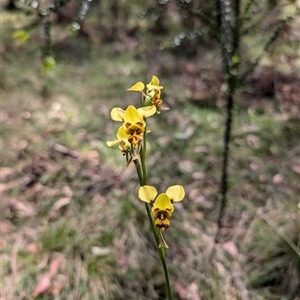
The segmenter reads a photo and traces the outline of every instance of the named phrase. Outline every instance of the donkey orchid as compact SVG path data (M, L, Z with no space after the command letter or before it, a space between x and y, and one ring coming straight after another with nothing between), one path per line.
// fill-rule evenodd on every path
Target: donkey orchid
M165 193L162 193L157 196L157 191L155 187L148 185L144 185L139 188L138 196L141 200L150 204L152 208L152 214L155 219L155 225L162 231L168 228L170 224L169 218L171 217L174 210L173 203L176 202L182 201L185 195L185 192L183 186L179 185L170 186Z
M151 81L146 86L146 92L144 92L145 86L145 84L141 82L138 82L128 89L128 91L137 91L142 93L143 98L142 102L144 107L150 106L154 106L156 109L157 113L160 113L160 110L166 110L169 108L162 106L163 102L161 98L161 91L164 87L159 85L160 81L157 77L153 75Z

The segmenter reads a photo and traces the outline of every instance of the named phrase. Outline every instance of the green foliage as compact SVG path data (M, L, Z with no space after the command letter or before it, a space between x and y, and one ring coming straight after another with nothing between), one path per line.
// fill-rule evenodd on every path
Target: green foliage
M43 233L41 237L41 241L43 249L53 251L62 251L69 243L70 245L70 240L72 237L72 232L69 228L64 225L63 226L58 228L52 227L51 227Z
M281 295L289 299L293 299L299 295L300 279L300 251L297 245L299 237L299 220L297 220L297 214L290 202L280 206L285 206L284 213L274 219L271 213L263 215L261 219L256 219L249 234L253 235L253 245L248 246L252 248L249 253L253 258L250 270L250 283L254 288L263 289L267 287L271 287L271 291L275 294ZM284 220L288 215L293 217L289 223Z

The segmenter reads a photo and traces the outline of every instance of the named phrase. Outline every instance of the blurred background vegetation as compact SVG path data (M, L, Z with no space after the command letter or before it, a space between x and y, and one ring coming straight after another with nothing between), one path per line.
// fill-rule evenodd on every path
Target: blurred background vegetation
M266 299L297 300L300 294L300 207L299 186L300 168L299 109L300 99L299 76L300 67L299 54L300 2L289 0L225 0L221 1L165 0L154 1L96 0L91 1L10 0L2 2L1 23L2 27L1 126L2 149L1 164L1 281L0 296L2 300L40 299L165 299L164 278L142 202L137 199L138 181L132 165L125 169L125 161L118 149L109 149L104 141L114 139L117 126L110 119L109 112L115 106L138 105L141 96L126 92L127 88L138 81L148 82L154 74L162 80L164 104L172 109L149 120L148 161L149 183L162 190L173 184L184 184L186 191L186 199L177 205L167 233L167 257L175 299L199 300ZM224 174L224 135L230 149ZM218 226L221 230L215 243Z

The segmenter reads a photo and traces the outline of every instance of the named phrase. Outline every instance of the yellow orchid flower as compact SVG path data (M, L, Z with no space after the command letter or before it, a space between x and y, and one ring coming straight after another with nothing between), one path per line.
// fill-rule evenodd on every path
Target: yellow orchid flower
M152 116L156 111L155 107L143 107L136 109L134 106L130 105L127 109L131 110L132 112L135 108L139 114L144 118L146 118ZM115 121L119 121L124 122L124 118L125 110L119 107L116 107L111 110L111 119ZM134 112L130 114L132 114L136 115L136 113ZM127 116L129 116L129 113L127 113ZM134 109L131 108L133 107Z
M125 111L123 117L123 122L124 120L123 126L125 130L125 133L129 136L128 138L128 142L132 145L134 149L136 149L138 144L142 141L146 126L146 122L145 122L143 117L137 110L134 106L130 105Z
M130 136L127 135L123 126L120 126L117 132L117 139L113 141L107 141L106 143L108 147L111 147L117 144L119 144L119 148L122 152L125 155L129 150L131 145L130 144L128 140L128 137Z
M145 87L144 83L140 82L138 82L128 89L128 91L136 91L141 92L143 97L142 102L144 107L150 106L154 106L156 109L157 113L160 113L161 110L165 110L169 109L169 108L162 106L163 100L162 102L161 95L161 91L164 87L159 85L160 81L158 77L154 75L153 74L151 81L146 86L146 92L144 92Z
M162 88L163 90L163 86L161 86L159 85L160 81L155 75L153 75L151 81L146 85L147 89L146 93L148 94L150 91L154 90L154 89L159 91L159 93Z
M146 121L145 123L144 118L148 117L154 114L156 110L154 107L144 107L136 109L133 105L129 105L125 111L118 107L112 109L111 114L111 118L115 121L122 121L125 132L128 136L128 142L132 145L135 150L138 144L142 141L146 126Z
M161 86L159 86L159 82L160 82L158 78L154 75L153 74L151 81L146 85L147 87L147 93L152 90L154 89L158 89L160 90L164 88ZM139 81L139 82L136 83L128 89L126 90L131 91L136 91L143 92L145 87L144 83L143 83Z
M117 144L119 144L119 148L123 154L125 157L126 155L127 167L131 161L137 159L138 159L138 147L137 147L130 142L130 139L132 139L132 137L126 133L124 126L120 126L117 132L117 139L113 141L107 141L106 143L108 147L111 147ZM136 141L137 139L142 140L142 136L138 137L135 137Z
M127 162L130 163L131 159L135 160L138 156L139 147L146 129L146 123L143 119L147 116L152 115L156 112L154 107L145 107L137 109L132 105L129 105L125 111L118 107L112 109L111 114L111 118L116 121L122 121L123 125L118 129L117 135L117 139L113 141L108 141L107 144L110 147L116 144L119 144L119 147L123 154L126 155Z
M162 193L157 196L157 191L155 187L149 185L145 185L139 188L138 196L141 200L150 204L152 208L152 213L155 220L155 225L162 231L168 228L170 224L169 218L171 217L174 210L173 203L176 202L182 201L185 195L185 192L183 186L179 185L170 186L165 193Z
M161 91L163 88L164 87L159 85L160 81L157 76L153 76L149 84L146 85L147 89L146 92L147 96L150 100L151 105L153 105L156 107L158 115L161 111L162 110L168 110L169 108L162 105L163 102L161 98Z

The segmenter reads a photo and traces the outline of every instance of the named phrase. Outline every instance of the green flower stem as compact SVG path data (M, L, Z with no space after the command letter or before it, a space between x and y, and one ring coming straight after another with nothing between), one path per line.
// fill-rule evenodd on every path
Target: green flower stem
M147 175L146 166L145 161L146 163L146 129L147 129L145 126L145 131L143 137L143 145L140 153L142 166L143 176L143 182L144 184L142 185L146 185L147 179Z
M134 161L133 159L136 168L140 184L141 186L145 185L143 183L143 177L139 161L136 159Z
M150 205L147 203L145 203L145 207L146 207L147 214L151 227L152 230L157 244L158 245L160 244L160 240L159 233L158 233L153 220L151 213ZM138 160L134 160L135 166L138 174L140 185L140 186L144 186L146 183L143 179L142 171L140 165L140 164Z
M171 287L170 283L169 274L165 257L165 251L164 247L161 247L160 244L161 242L158 230L155 225L151 213L151 209L149 204L145 203L147 214L151 227L157 246L160 259L161 260L164 271L165 280L168 299L171 300L173 299ZM146 162L146 130L145 130L142 148L140 152L141 164L140 164L138 160L134 160L135 165L137 172L140 184L140 186L142 186L146 185L147 178L146 165L145 160ZM142 165L142 171L141 169L141 165Z
M152 230L156 241L157 245L159 245L160 241L159 235L155 226L151 213L151 209L149 204L147 203L145 203L145 207L146 207L147 214L151 227Z

